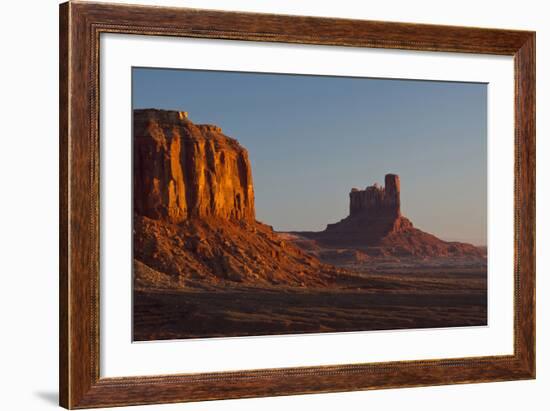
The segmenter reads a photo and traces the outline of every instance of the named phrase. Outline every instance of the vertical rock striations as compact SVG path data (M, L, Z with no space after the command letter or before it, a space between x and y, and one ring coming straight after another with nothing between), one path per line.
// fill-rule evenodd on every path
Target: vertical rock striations
M400 185L399 176L392 174L385 175L385 187L381 187L377 184L368 187L364 190L353 188L350 193L350 216L358 216L364 214L381 214L389 217L397 218L401 216L400 205Z
M165 219L176 224L192 217L204 218L213 217L224 219L251 221L255 221L254 195L251 169L247 151L235 140L223 134L221 128L213 125L196 125L189 120L187 112L146 109L134 111L134 209L137 214L156 219Z

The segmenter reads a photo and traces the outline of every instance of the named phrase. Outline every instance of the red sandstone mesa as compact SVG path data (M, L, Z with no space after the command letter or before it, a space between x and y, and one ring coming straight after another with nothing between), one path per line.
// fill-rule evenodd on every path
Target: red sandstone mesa
M324 286L346 276L342 270L323 264L291 243L287 243L268 226L255 220L254 194L251 169L247 151L234 139L223 134L221 128L211 125L195 125L185 112L145 109L134 111L134 244L136 283L138 287L174 288L223 284L228 282L262 285L283 284L293 286Z
M455 242L447 242L414 227L411 221L401 214L400 183L399 175L387 174L385 178L385 187L381 187L376 184L368 187L364 190L353 188L350 193L349 216L334 224L328 224L326 229L321 232L307 232L297 233L303 236L312 239L324 246L335 248L364 250L375 255L416 256L422 257L427 256L468 256L484 258L484 251L470 244Z

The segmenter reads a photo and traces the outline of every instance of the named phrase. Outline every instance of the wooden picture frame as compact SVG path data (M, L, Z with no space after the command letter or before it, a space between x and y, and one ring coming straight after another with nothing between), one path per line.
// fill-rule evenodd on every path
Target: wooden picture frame
M328 392L528 379L535 378L535 32L306 17L212 11L190 9L70 2L60 5L60 362L60 405L67 408L83 408ZM258 41L447 52L478 53L513 56L515 76L515 130L514 355L452 359L405 361L380 363L171 375L146 377L100 378L99 365L100 340L99 334L99 54L101 33L109 33Z

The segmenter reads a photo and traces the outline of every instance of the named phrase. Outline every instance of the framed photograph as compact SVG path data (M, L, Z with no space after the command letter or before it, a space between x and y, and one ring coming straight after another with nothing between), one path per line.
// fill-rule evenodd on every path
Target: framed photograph
M138 6L70 2L60 5L60 405L69 409L526 379L535 378L535 32Z

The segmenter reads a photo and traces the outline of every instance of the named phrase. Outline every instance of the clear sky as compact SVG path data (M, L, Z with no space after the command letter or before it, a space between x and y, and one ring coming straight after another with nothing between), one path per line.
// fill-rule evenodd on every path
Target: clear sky
M257 220L273 225L276 230L321 230L348 215L349 192L352 187L363 188L375 182L383 184L385 173L400 174L402 211L417 227L447 240L467 241L479 245L486 245L487 213L487 84L315 76L133 68L133 108L155 108L188 111L192 122L216 124L228 135L235 138L249 151L254 182Z

